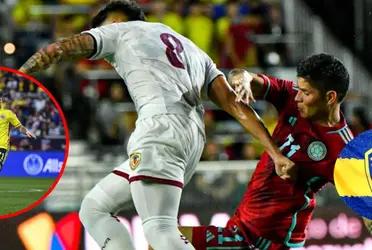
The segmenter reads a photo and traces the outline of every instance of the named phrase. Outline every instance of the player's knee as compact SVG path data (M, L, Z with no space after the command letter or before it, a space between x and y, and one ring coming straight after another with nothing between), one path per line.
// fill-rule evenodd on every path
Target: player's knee
M146 219L143 222L144 231L145 235L153 236L152 235L155 230L156 232L157 233L170 231L173 229L177 229L177 224L176 219L168 216L154 216Z
M84 198L81 204L79 215L80 219L84 226L88 225L88 223L91 223L106 215L108 215L112 213L114 209L114 205L111 200L101 188L97 184Z
M174 249L194 249L189 241L182 235L178 229L177 221L176 218L173 218L165 216L159 216L157 217L153 217L146 219L143 223L143 227L145 236L148 242L154 250L165 249L173 250Z
M79 213L79 217L84 226L86 226L93 223L99 219L107 214L111 214L107 207L103 205L88 195L82 201Z
M85 227L87 227L90 223L94 221L97 213L97 203L93 200L89 198L85 197L87 198L84 198L81 204L79 215L80 220Z

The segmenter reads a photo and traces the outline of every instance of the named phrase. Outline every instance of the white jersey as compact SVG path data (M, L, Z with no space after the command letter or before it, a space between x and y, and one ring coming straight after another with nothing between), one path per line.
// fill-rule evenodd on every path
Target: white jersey
M140 21L132 21L121 23L116 23L95 28L85 32L91 34L96 40L96 53L89 59L105 59L109 61L124 80L135 105L139 118L143 118L159 114L179 114L188 116L197 123L198 127L204 131L202 99L207 97L208 86L215 78L223 73L217 69L211 58L188 39L177 33L167 26L159 23L152 23Z

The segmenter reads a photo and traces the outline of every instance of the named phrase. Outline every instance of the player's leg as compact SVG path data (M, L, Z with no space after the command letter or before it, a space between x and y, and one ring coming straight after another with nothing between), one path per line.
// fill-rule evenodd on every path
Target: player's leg
M116 172L117 174L112 173L108 175L97 184L85 197L81 205L79 216L85 228L102 249L109 250L134 250L134 247L128 231L119 221L114 215L118 211L129 203L131 202L130 187L128 180L128 176L120 172Z
M154 183L150 183L143 181L135 181L131 183L131 191L134 204L138 213L142 220L144 232L149 244L156 250L161 250L165 249L170 250L188 250L195 249L187 239L181 233L178 229L177 216L182 190L181 188L171 185Z
M180 230L185 233L187 237L192 243L196 250L216 249L227 250L235 249L254 250L254 249L269 250L266 248L257 248L252 242L252 240L244 237L243 234L238 231L237 228L209 226L199 226L195 227L181 227Z
M4 149L5 148L0 148L0 171L1 171L4 165L6 158L7 158L8 150Z
M155 250L183 250L194 249L190 242L182 235L178 229L177 219L183 184L191 176L197 161L199 160L203 145L203 134L199 131L197 126L186 117L174 115L168 115L145 119L137 123L137 129L141 125L140 133L134 135L135 140L128 141L128 150L131 154L131 160L133 173L130 178L131 182L131 190L132 198L138 213L142 220L145 235L148 242ZM190 147L196 144L200 145L197 147Z
M180 232L192 243L196 250L205 250L208 248L215 248L227 250L235 248L244 249L256 249L252 244L242 242L242 238L241 236L226 228L220 228L213 226L198 226L196 227L179 227ZM149 250L153 250L153 248L149 247Z
M181 233L188 241L192 242L193 231L193 227L183 227L182 226L178 227L178 228ZM150 245L148 249L149 250L153 250L153 249ZM194 246L197 250L198 250L198 248Z

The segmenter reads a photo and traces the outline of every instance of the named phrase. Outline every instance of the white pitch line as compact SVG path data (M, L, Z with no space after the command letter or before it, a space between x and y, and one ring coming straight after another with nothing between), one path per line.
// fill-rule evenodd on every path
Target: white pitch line
M29 192L42 192L46 190L40 189L30 189L28 190L0 190L0 194L1 192L4 193L14 193Z

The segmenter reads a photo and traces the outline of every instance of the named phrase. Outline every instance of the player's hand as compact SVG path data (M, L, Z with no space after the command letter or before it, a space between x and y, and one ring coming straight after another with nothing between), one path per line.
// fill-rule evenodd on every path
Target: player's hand
M247 72L246 70L240 69L235 69L231 71L230 70L228 77L228 81L230 85L234 90L236 97L235 101L238 102L242 102L248 105L252 102L256 102L255 101L251 88L251 82L253 79L252 75Z
M33 133L28 130L26 132L26 136L29 138L36 139L36 137Z
M284 180L286 180L295 181L297 178L298 167L296 166L294 162L287 158L282 155L280 155L272 159L273 160L275 165L275 170L277 175Z

